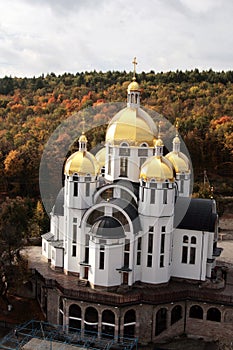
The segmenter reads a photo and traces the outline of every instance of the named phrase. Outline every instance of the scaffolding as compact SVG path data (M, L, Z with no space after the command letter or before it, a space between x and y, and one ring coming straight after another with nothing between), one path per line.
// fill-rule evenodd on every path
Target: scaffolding
M31 320L18 326L0 341L0 349L16 350L21 349L30 350L28 349L49 350L51 349L56 350L65 350L77 348L87 349L110 350L108 349L119 350L130 350L137 349L138 342L136 338L111 337L109 334L105 334L73 328L66 326L52 324L35 320Z

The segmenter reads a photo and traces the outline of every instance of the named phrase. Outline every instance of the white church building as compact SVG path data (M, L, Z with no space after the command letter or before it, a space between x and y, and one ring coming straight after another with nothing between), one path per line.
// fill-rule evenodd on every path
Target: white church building
M180 150L181 142L178 132L173 137L173 150L165 156L162 136L151 116L140 107L140 88L134 75L133 81L129 84L127 91L127 106L116 114L110 122L106 132L105 145L95 156L87 150L88 141L84 132L79 139L79 150L67 159L64 170L65 180L52 211L50 232L42 236L42 253L53 269L61 270L66 274L75 274L81 280L86 281L87 285L94 289L108 289L123 285L133 286L135 282L156 285L166 283L172 278L181 278L199 281L204 281L211 277L211 272L215 265L217 237L217 217L215 201L211 199L201 199L191 198L191 187L192 169L189 158Z

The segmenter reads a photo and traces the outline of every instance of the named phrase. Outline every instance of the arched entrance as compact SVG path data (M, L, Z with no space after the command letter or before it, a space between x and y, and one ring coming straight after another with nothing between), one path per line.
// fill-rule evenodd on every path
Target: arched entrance
M163 331L167 329L167 310L166 308L162 308L160 309L159 309L156 315L156 321L155 334L156 336L163 332Z
M203 309L198 305L194 305L190 308L189 315L190 318L203 319Z
M81 329L81 323L82 315L81 308L77 305L75 304L71 304L69 308L69 328Z
M102 336L107 337L114 337L115 331L115 314L110 310L104 310L102 314L102 319L101 328Z
M211 307L213 308L208 309L207 314L207 320L218 322L221 322L221 313L217 308Z
M125 313L124 320L124 337L129 338L131 338L135 336L135 331L136 319L136 315L135 310L131 309Z
M174 306L171 312L171 325L179 321L182 317L182 307L180 305L176 305L175 308Z
M98 332L98 312L95 308L91 307L87 307L86 311L85 312L84 324L85 326L85 332Z

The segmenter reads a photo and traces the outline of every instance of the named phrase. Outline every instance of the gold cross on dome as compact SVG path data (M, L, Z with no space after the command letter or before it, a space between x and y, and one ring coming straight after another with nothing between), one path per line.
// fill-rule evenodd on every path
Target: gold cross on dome
M134 66L133 77L134 81L136 78L136 67L137 63L136 58L135 56L132 62Z

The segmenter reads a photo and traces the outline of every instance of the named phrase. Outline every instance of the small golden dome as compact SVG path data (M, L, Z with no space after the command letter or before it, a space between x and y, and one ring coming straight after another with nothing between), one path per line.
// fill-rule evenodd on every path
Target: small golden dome
M85 134L83 131L79 139L79 142L83 142L87 143L87 139Z
M169 180L173 181L173 172L172 165L169 161L169 160L164 157L160 157L154 156L147 159L143 165L142 165L140 173L140 178L146 181L153 179L157 181L162 182L168 179Z
M135 80L133 81L129 84L127 90L129 94L131 91L139 91L140 89L139 85Z
M155 142L155 146L159 146L160 147L164 146L163 142L161 138L157 139Z
M178 152L172 151L165 156L172 164L176 173L185 173L190 172L190 164L189 160L186 155L185 156L182 152Z
M179 137L177 136L175 136L174 140L173 138L173 143L178 144L180 144L181 143Z
M105 166L106 158L106 149L105 147L101 149L96 153L95 157L99 164L100 168L101 168Z
M84 151L77 151L68 158L65 165L65 169L64 171L65 175L72 175L76 173L82 176L86 176L84 175L89 174L95 177L99 172L99 167L98 163L96 159L91 153Z
M123 141L128 142L130 146L139 146L143 143L146 142L149 146L153 146L153 142L157 131L155 124L151 117L146 112L139 108L126 107L117 113L113 118L109 124L106 134L106 142L109 142L113 145L120 145Z

